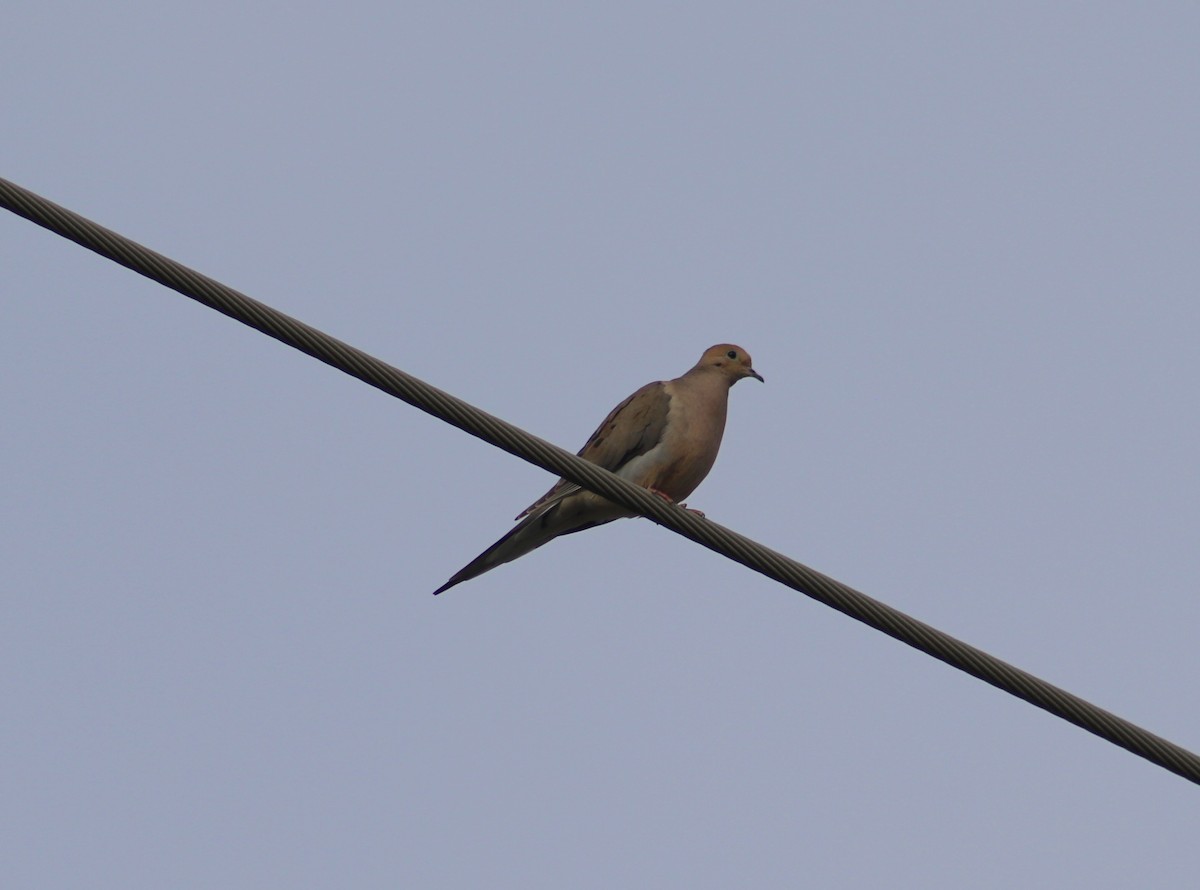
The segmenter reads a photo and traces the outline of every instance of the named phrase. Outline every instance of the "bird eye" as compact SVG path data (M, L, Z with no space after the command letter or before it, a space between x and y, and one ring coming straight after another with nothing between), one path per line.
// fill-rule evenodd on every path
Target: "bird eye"
M736 360L738 356L736 350L731 350L727 352L727 356L729 359Z

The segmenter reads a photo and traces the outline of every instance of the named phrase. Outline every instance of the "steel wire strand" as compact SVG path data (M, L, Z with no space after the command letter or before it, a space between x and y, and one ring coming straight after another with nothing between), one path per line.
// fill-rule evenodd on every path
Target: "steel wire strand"
M1074 724L1191 781L1200 784L1200 756L1095 705L722 526L663 501L659 497L373 357L10 182L0 178L0 206L359 379L501 449L596 492L724 556L811 597L944 662Z

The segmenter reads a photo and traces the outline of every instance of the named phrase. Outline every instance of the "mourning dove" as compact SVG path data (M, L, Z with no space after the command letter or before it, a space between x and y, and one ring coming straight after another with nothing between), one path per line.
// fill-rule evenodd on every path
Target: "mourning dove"
M678 379L648 383L616 407L599 426L577 455L676 504L691 494L710 471L716 458L725 426L729 388L744 376L764 380L753 368L750 356L738 346L723 343L709 348L694 367ZM637 514L565 479L560 479L550 490L516 517L519 524L435 591L435 595L523 555L559 537Z

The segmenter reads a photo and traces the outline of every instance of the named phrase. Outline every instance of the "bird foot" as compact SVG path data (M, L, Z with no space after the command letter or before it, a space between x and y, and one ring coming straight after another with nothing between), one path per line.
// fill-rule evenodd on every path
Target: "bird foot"
M696 509L688 508L685 502L676 504L675 500L669 495L655 488L651 487L649 491L670 503L675 504L679 507L702 518L706 518L703 512Z

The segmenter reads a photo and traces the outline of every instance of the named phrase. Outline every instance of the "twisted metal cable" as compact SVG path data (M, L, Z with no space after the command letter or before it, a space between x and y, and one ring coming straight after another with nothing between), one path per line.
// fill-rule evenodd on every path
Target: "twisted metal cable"
M516 456L581 485L747 567L819 601L975 677L1047 711L1195 783L1200 784L1200 756L1107 711L722 526L666 502L657 496L373 357L10 182L0 178L0 206L367 383Z

